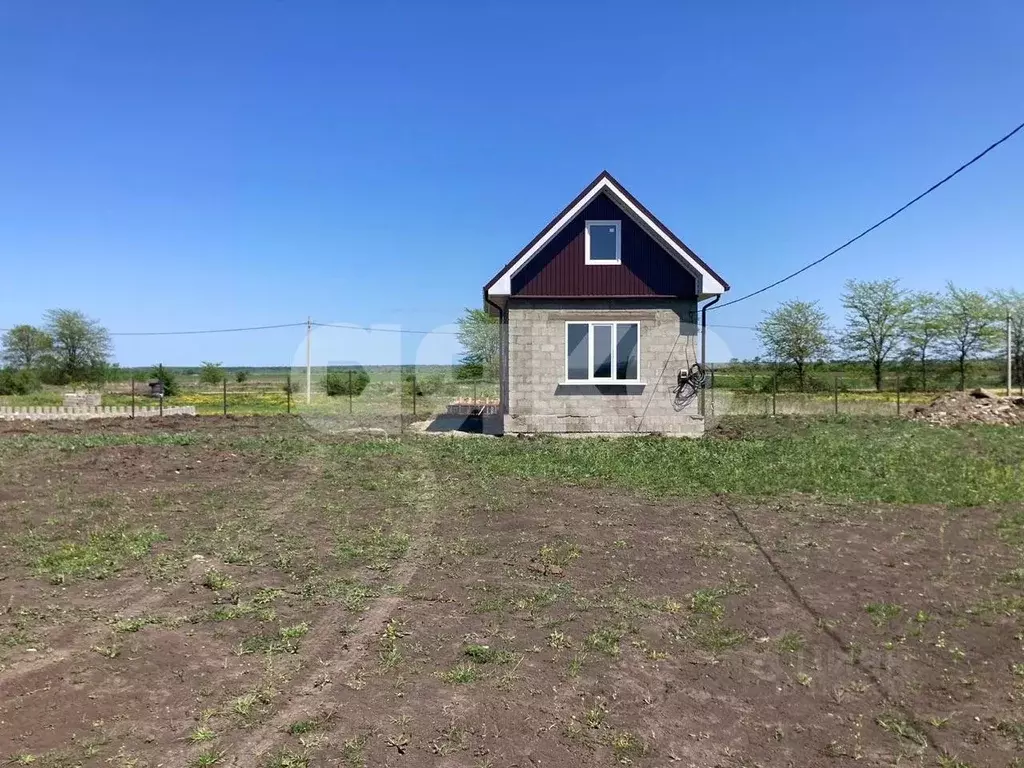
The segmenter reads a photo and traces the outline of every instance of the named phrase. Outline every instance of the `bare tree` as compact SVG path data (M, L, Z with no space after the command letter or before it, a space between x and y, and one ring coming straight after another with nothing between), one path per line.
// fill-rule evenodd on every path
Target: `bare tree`
M899 288L898 279L887 279L878 281L865 281L847 280L842 298L843 305L846 310L846 328L842 338L842 347L853 357L865 358L872 366L876 391L882 391L882 376L884 363L899 349L906 329L906 322L913 306L906 292Z
M998 312L990 299L982 293L959 289L950 282L941 299L942 313L944 319L945 333L940 343L943 350L958 362L959 390L965 390L967 363L973 357L992 351L999 337L998 322Z
M827 316L816 303L794 300L781 304L776 310L769 312L765 318L756 328L757 335L768 356L777 361L790 363L795 367L801 391L805 388L806 368L808 363L829 357L831 350L830 329Z
M908 357L919 362L922 376L921 389L927 389L927 366L930 354L935 352L941 339L949 333L946 325L947 319L944 313L941 298L938 294L931 292L914 293L912 298L913 308L907 320L906 340Z
M2 359L5 365L18 369L30 369L42 362L46 355L52 347L52 339L46 332L30 325L18 325L6 332L0 340L0 348L2 348Z

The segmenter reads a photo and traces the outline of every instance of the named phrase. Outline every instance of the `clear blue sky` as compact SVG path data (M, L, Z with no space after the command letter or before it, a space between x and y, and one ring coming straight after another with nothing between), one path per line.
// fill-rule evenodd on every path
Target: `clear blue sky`
M735 297L824 253L906 200L1024 118L1024 5L1018 2L698 3L508 2L371 3L254 1L6 0L0 8L0 327L35 321L50 307L80 308L116 331L196 329L317 320L443 329L467 305L479 306L482 285L602 168L609 170L732 284ZM843 279L897 277L915 289L939 289L948 278L971 288L1024 287L1024 136L1018 136L922 204L839 256L781 288L713 316L717 324L754 325L764 309L788 298L818 299L835 313ZM172 363L289 364L301 347L303 330L202 337L116 339L117 359L124 364ZM341 332L332 339L332 359L448 361L456 351L450 337L430 340L425 348ZM750 356L759 351L749 331L724 329L711 357Z

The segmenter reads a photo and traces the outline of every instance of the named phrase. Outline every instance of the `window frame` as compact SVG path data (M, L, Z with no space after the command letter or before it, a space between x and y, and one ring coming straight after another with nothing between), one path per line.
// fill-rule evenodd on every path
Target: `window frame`
M585 220L585 264L590 265L621 265L622 261L621 243L622 233L622 220ZM616 239L615 242L615 253L616 255L614 260L602 259L591 259L591 226L615 226Z
M565 320L563 357L564 361L564 384L573 385L639 385L644 383L641 379L641 322L637 320ZM586 325L587 329L588 379L574 379L569 377L569 329L570 325ZM636 326L636 379L617 379L618 367L618 326ZM594 334L593 330L595 326L607 326L611 328L611 377L594 378Z

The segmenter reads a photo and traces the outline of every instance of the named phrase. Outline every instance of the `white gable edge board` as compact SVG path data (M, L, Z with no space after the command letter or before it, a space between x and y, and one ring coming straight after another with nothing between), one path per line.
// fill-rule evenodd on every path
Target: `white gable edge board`
M565 213L541 238L512 265L504 271L500 277L488 291L488 296L495 297L511 296L511 279L517 273L591 202L598 195L605 192L646 231L656 237L670 254L698 280L697 293L701 298L724 293L726 289L716 278L697 262L642 211L634 205L610 179L603 177L593 190Z

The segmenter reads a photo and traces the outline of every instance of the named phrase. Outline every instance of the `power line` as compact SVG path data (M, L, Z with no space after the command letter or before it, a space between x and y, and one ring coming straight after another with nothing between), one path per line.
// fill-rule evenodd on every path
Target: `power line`
M150 331L138 332L113 332L108 335L115 336L169 336L194 335L256 331L295 327L306 326L306 322L296 323L282 324L236 328L199 330L177 331L166 331L154 332Z
M339 323L325 323L313 322L312 325L318 327L339 328L343 329L362 330L374 332L399 333L404 333L428 335L436 334L441 335L458 335L458 332L448 331L426 330L364 326L355 324Z
M733 300L708 308L712 310L718 310L735 304L765 292L797 276L838 253L897 216L910 207L949 181L985 156L995 148L1007 141L1024 128L1024 122L1013 129L945 177L911 200L885 217L833 250L790 274L764 287Z
M110 332L109 336L124 337L178 336L244 332L299 327L304 327L308 324L304 322L235 328L171 331ZM328 323L312 322L313 326L322 327L361 330L376 332L396 333L457 335L457 332L449 331L426 330L395 328L386 328L344 323ZM7 328L0 328L0 332L6 332L13 329Z

